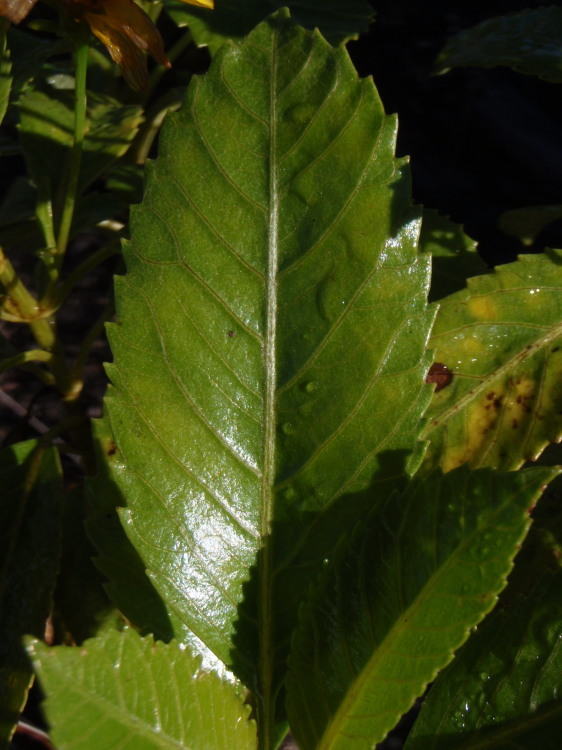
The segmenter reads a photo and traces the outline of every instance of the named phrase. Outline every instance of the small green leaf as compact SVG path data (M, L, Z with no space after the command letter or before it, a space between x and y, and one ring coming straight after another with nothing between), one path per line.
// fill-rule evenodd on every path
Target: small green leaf
M166 0L165 5L169 14L178 26L189 26L195 42L200 46L208 46L213 54L229 39L240 39L246 35L259 23L272 13L283 7L288 6L294 22L310 30L318 27L325 38L333 44L338 44L358 37L359 33L366 32L373 17L372 6L365 0L242 0L219 0L213 10L194 7L175 0Z
M421 252L430 254L432 258L432 277L429 301L435 301L464 288L468 278L482 274L488 270L487 266L477 253L476 242L466 235L461 227L435 211L428 209L424 209L422 226L419 245Z
M35 640L28 648L46 695L45 712L52 729L52 739L58 750L126 750L251 750L256 747L255 724L248 718L249 709L239 688L231 682L214 674L201 671L198 659L175 642L168 644L156 643L149 637L142 639L134 630L126 629L122 632L109 631L77 648L63 647L50 648Z
M433 349L435 361L449 373L443 388L437 389L427 414L429 418L425 433L430 442L426 461L440 464L445 471L467 461L474 467L493 466L506 470L519 468L526 460L537 458L547 445L562 439L562 299L560 292L562 281L562 251L549 251L542 255L523 255L514 263L496 267L495 272L469 280L468 288L441 301L429 346Z
M2 501L0 505L0 747L6 747L17 722L33 678L30 664L22 644L23 635L30 633L42 638L51 605L51 599L59 564L62 499L61 471L56 450L39 447L36 441L27 441L3 450L0 454L0 485L2 489Z
M10 58L10 53L7 44L7 37L6 33L8 24L4 19L0 19L0 124L1 124L8 108L9 101L12 84L11 70L12 66Z
M523 750L559 747L562 716L562 700L560 693L562 666L562 570L562 515L558 498L548 514L542 513L544 500L539 506L539 515L515 563L515 567L495 609L458 653L450 666L440 674L428 695L407 744L407 750L441 750L489 748L519 748Z
M551 204L553 205L531 206L523 208L506 211L500 217L498 221L498 228L507 234L519 238L524 245L531 245L535 240L537 235L547 226L553 222L562 219L562 204Z
M514 557L529 525L528 508L534 503L553 470L539 469L503 475L487 470L475 472L463 467L444 476L435 472L424 478L416 478L401 497L393 496L369 519L367 530L358 532L343 555L329 568L301 612L301 621L294 638L287 689L289 722L302 750L364 750L375 747L453 656L454 651L467 639L470 631L495 604L496 596L504 586Z
M450 40L437 59L436 66L436 73L445 73L451 68L461 66L471 66L492 67L501 65L510 67L519 72L530 75L535 75L547 81L558 83L562 82L562 8L553 6L529 10L518 13L490 19L462 32Z

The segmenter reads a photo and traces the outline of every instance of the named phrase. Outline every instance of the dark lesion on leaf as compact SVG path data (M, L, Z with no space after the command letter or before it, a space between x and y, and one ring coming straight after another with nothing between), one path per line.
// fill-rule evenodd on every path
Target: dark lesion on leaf
M112 439L108 441L108 442L106 450L106 455L108 456L112 456L116 454L117 452L117 447L114 441Z
M450 384L454 375L452 371L443 363L435 362L431 366L425 379L425 383L435 383L436 385L435 392L438 392Z

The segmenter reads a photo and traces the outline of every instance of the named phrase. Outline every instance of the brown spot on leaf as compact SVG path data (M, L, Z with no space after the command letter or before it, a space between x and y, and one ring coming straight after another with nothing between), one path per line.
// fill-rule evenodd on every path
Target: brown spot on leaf
M513 429L517 429L519 425L519 423L517 419L512 419L512 427Z
M488 401L489 400L493 400L494 399L496 394L494 393L496 392L492 391L488 393L486 397Z
M117 452L117 447L114 441L110 440L107 448L106 453L108 456L112 456L116 454Z
M235 334L234 331L230 330L229 332L228 330L228 336L230 337L234 337Z
M453 378L453 373L445 364L436 362L435 361L430 368L425 380L426 383L435 383L436 385L435 392L438 392L450 384Z

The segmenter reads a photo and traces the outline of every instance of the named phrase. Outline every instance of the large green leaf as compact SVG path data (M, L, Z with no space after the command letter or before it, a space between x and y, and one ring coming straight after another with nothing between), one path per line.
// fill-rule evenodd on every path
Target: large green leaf
M537 76L551 82L562 83L562 8L553 6L534 9L487 20L476 26L462 32L450 40L439 56L436 65L436 72L443 73L453 67L462 66L473 66L492 67L500 65L508 66L519 72Z
M426 304L430 259L416 256L419 213L411 207L405 162L394 158L396 120L386 117L371 80L359 81L345 49L334 50L320 35L298 28L283 12L260 25L240 46L228 45L219 52L208 75L192 82L184 109L168 119L162 133L159 160L149 166L144 204L132 214L132 244L124 249L129 273L116 283L117 323L108 330L115 361L108 369L113 384L106 400L107 419L115 442L105 455L125 528L169 612L260 694L259 715L268 737L278 665L282 665L299 598L333 548L345 517L349 523L374 502L371 482L397 481L404 472L405 455L417 445L421 416L432 390L422 382L429 363L424 349L432 319Z
M22 643L23 636L30 633L42 638L45 628L45 623L51 607L51 599L59 564L62 499L60 468L56 450L40 448L35 440L14 445L0 453L0 485L3 489L0 507L0 747L5 748L17 722L32 680L32 671Z
M494 273L469 280L467 289L442 300L430 342L436 362L446 376L438 387L428 413L429 420L425 435L430 441L428 460L448 470L468 460L472 466L494 466L504 469L519 468L527 459L535 459L548 444L562 439L562 298L559 291L562 280L562 251L549 251L543 255L524 255L514 263L497 267Z
M558 497L556 505L537 519L516 562L507 587L501 596L497 607L460 651L451 665L440 675L426 699L407 746L407 750L442 750L488 748L519 748L523 750L559 747L562 716L562 698L560 694L562 667L562 568L562 516ZM542 500L538 510L542 511Z
M189 25L191 33L199 46L208 46L214 54L228 39L241 39L270 14L284 6L288 6L295 22L308 29L319 28L322 33L331 43L336 44L355 38L362 32L366 31L373 17L372 6L365 0L217 0L213 10L190 6L176 0L165 0L166 9L175 22L180 26Z
M203 750L252 750L256 745L254 723L248 719L249 708L243 705L243 693L238 687L212 673L202 672L197 658L174 642L169 644L156 643L149 637L143 639L132 629L123 632L109 631L99 638L86 641L80 648L64 647L49 648L37 641L30 643L29 651L47 696L45 711L52 728L52 739L58 750Z
M345 554L325 574L301 613L301 622L294 639L287 690L289 722L302 750L364 750L375 747L452 657L454 652L468 637L470 630L494 605L497 593L503 588L514 557L530 523L528 510L540 493L542 484L553 472L544 468L503 475L487 470L475 472L463 467L446 475L434 474L414 480L402 497L392 497L379 512L374 513L365 532L357 533Z

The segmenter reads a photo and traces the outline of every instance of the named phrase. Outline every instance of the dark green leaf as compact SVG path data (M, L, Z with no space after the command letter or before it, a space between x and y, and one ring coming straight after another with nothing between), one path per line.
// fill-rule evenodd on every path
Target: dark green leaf
M562 666L562 571L562 515L557 497L557 503L545 514L541 502L537 519L510 576L509 585L502 594L497 607L458 653L454 661L439 677L429 693L407 745L407 750L442 750L488 748L516 748L523 750L559 747L562 716L562 700L560 693Z
M328 570L303 609L293 643L287 689L289 720L301 750L364 750L375 747L445 665L452 659L453 653L467 638L471 630L494 605L498 593L504 586L513 559L529 525L528 510L540 494L542 483L552 476L552 470L542 469L503 475L487 470L475 472L463 467L446 475L433 474L414 480L402 497L392 497L369 519L367 531L358 531L344 554Z
M149 166L145 203L132 214L132 244L125 249L128 274L116 280L117 323L109 331L115 361L108 370L113 383L105 403L114 442L106 460L121 499L123 524L167 609L220 659L228 664L261 696L266 735L298 600L333 548L334 519L353 516L372 503L372 481L397 481L404 471L404 456L416 447L429 387L422 382L429 363L424 349L432 319L425 300L429 279L429 258L416 256L419 217L411 205L405 162L394 158L396 120L386 117L371 80L360 82L344 48L334 50L320 36L296 27L283 13L259 26L241 46L224 46L207 75L191 84L185 108L165 121L158 160Z
M446 73L451 67L464 66L494 67L500 65L508 66L521 73L537 76L545 80L557 83L562 82L562 8L553 6L534 9L487 20L476 26L462 32L450 40L439 56L436 65L436 73Z
M63 39L43 38L18 30L12 25L8 32L8 41L11 53L13 66L12 72L13 76L12 97L14 101L26 90L30 81L45 69L45 64L49 58L67 50L67 44Z
M44 632L59 563L62 496L60 469L56 450L40 448L35 440L15 445L0 452L0 485L3 489L0 510L0 747L5 748L17 722L32 680L32 671L22 643L23 636L30 633L42 638Z
M519 209L510 210L503 213L498 220L498 225L501 230L507 234L519 238L524 245L532 245L539 233L547 226L553 222L562 219L562 205L558 204L553 205L531 206Z
M432 255L432 276L429 300L435 301L464 288L469 277L480 275L489 269L476 251L476 242L465 234L461 226L454 223L447 218L430 209L424 209L422 227L420 237L420 251Z
M108 631L99 638L88 641L79 648L63 647L49 648L39 642L30 643L29 651L48 697L45 706L46 715L52 727L52 738L58 750L211 750L253 750L256 746L254 723L248 719L249 708L243 705L243 695L238 687L213 673L202 672L197 658L176 643L167 644L155 643L151 638L141 639L135 631L128 629L122 632Z
M62 552L60 563L60 570L54 595L55 625L56 631L65 642L80 643L97 632L103 621L112 616L112 607L103 589L104 578L92 561L95 551L86 534L84 526L85 507L83 486L79 486L65 496L63 521Z
M4 19L0 19L0 124L1 124L7 111L12 83L11 70L12 66L10 58L10 53L7 44L7 37L6 32L8 24Z
M87 525L87 531L99 555L94 559L97 566L110 580L106 587L107 592L114 603L143 634L152 633L159 639L168 641L174 636L182 640L189 640L189 635L181 620L175 616L174 612L166 609L146 573L146 566L125 534L117 514L117 507L127 503L110 475L117 449L109 429L111 420L107 417L104 422L97 419L94 423L94 436L99 470L95 482L95 498Z
M468 288L441 301L430 343L435 361L450 374L437 391L428 412L429 420L425 434L430 441L427 460L441 465L445 471L466 461L474 466L494 466L505 470L518 468L527 460L536 458L549 443L559 441L562 435L562 299L559 290L562 283L562 251L549 251L543 255L523 255L517 262L495 268L495 272L469 280Z
M175 0L165 0L166 9L174 21L180 26L188 25L195 41L200 46L208 46L213 54L229 39L241 39L270 14L284 6L288 6L294 22L310 30L318 27L325 38L335 45L356 37L361 33L366 32L373 17L372 6L365 0L217 0L215 10L194 7Z
M31 90L24 94L19 101L21 142L32 177L37 185L46 180L49 184L51 197L55 200L61 179L66 177L64 168L73 139L74 119L74 91L45 86L44 88ZM88 116L82 156L79 186L80 193L112 165L127 149L135 135L142 118L141 108L131 105L125 106L105 96L89 94L88 103Z

